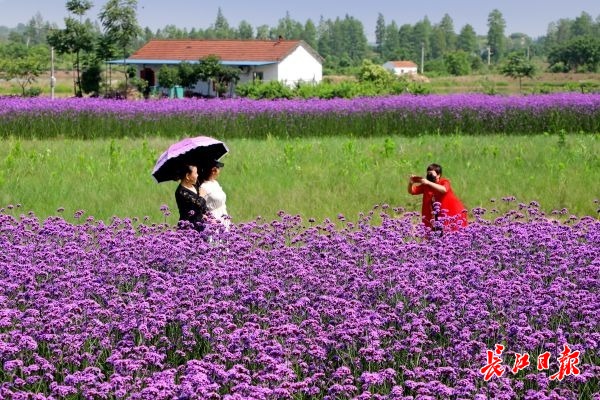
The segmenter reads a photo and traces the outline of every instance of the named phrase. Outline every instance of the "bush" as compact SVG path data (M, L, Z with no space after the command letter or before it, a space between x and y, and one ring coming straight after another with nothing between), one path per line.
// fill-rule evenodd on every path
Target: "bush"
M243 97L247 97L255 99L273 99L282 98L289 99L293 97L293 90L281 82L276 81L263 82L259 81L257 82L250 82L245 84L241 84L236 87L236 94Z
M24 91L24 97L37 97L42 93L42 89L38 87L31 87Z
M160 68L158 75L158 79L159 85L166 88L170 88L176 85L180 84L179 72L177 68L166 66Z
M89 94L98 94L100 90L100 84L102 80L101 74L102 70L100 66L96 64L88 66L82 73L81 78L81 88L84 93Z

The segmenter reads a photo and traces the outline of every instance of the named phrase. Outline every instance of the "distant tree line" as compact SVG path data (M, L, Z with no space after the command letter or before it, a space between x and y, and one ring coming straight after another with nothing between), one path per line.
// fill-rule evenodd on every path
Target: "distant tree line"
M75 73L73 92L77 95L100 92L104 80L111 81L105 74L111 69L102 66L108 60L125 58L152 38L179 39L252 39L275 40L279 37L304 40L324 58L324 74L357 74L366 59L378 65L390 60L412 60L428 75L463 75L482 70L496 70L519 79L533 74L532 59L547 62L549 70L557 72L576 71L597 72L600 64L600 15L595 20L585 12L575 19L561 19L549 24L546 35L534 39L522 33L506 34L506 23L501 12L495 9L489 13L487 22L488 30L485 35L478 35L469 23L457 30L450 15L445 14L439 22L433 23L426 17L413 24L398 25L394 20L388 20L380 13L376 21L374 43L368 43L362 22L349 15L332 19L322 18L316 23L309 19L303 23L292 18L289 13L279 20L277 26L260 25L255 27L243 19L236 27L230 25L219 7L214 23L207 27L187 29L169 25L155 31L139 27L136 15L137 0L109 0L102 9L97 19L91 19L88 13L93 4L91 0L66 0L66 7L69 12L64 29L49 23L38 12L27 24L20 24L15 28L0 27L0 78L19 79L25 93L27 85L48 68L49 46L71 64ZM136 84L134 74L125 74L126 80L132 78Z

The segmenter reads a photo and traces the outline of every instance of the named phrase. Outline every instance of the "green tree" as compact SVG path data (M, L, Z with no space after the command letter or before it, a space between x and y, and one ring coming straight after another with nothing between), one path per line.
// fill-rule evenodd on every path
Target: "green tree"
M179 73L177 68L171 66L163 65L158 72L158 81L160 86L166 88L170 88L176 85L180 84L180 80Z
M286 12L285 18L279 20L278 25L274 33L276 37L282 37L289 40L296 39L300 39L304 30L303 25L299 22L292 19L289 12Z
M583 36L590 36L594 34L594 22L591 16L587 12L582 12L581 15L574 20L571 26L572 37Z
M325 68L339 69L344 64L348 64L354 66L358 66L365 57L367 52L367 42L362 23L346 14L345 19L336 18L335 21L321 19L318 26L318 51L325 59Z
M457 40L452 18L447 14L445 14L439 24L435 25L432 29L431 44L431 54L432 58L437 58L442 56L447 52L456 50L456 44Z
M28 48L22 44L13 44L13 47L20 47L19 51L11 51L11 54L20 54L20 57L6 57L0 61L0 77L9 80L14 80L21 87L23 96L25 96L27 87L34 83L41 74L46 71L48 66L47 57L44 57L43 53L32 48Z
M477 36L474 29L470 24L466 24L461 30L458 36L457 41L457 49L464 51L470 54L478 53L479 51Z
M216 91L219 96L224 94L230 86L230 84L237 82L239 79L239 68L224 67L221 63L219 57L215 55L210 55L200 60L197 72L199 79L215 83Z
M567 42L572 39L572 30L573 21L568 19L561 19L556 22L550 23L548 27L545 43L546 51L550 51L557 46L559 46Z
M416 58L413 58L416 53L415 50L415 46L418 45L413 42L413 29L412 25L408 24L403 24L399 29L398 36L399 56L400 59L411 60L415 62L420 62L420 59ZM419 47L420 50L420 44Z
M83 93L90 93L94 96L97 96L100 92L100 85L102 78L102 69L100 64L97 60L93 60L91 63L84 65L81 78L82 82L82 89Z
M303 40L312 47L316 49L318 44L317 31L316 27L314 23L311 19L308 19L305 24L301 37L302 41Z
M515 79L519 79L519 92L522 88L522 78L525 77L532 78L535 74L536 70L534 65L529 61L521 54L516 53L512 53L508 58L507 62L501 67L500 72L505 75Z
M211 28L214 33L214 38L219 39L228 39L233 37L235 32L231 29L227 20L224 16L222 11L219 6L215 22Z
M431 58L436 59L441 57L447 52L447 47L445 35L442 29L438 25L434 25L432 29L432 33L430 41L431 47Z
M548 61L552 66L561 63L566 66L568 70L577 70L581 69L593 72L597 71L600 64L600 38L589 36L585 36L572 39L564 44L553 49L548 56Z
M75 59L74 64L76 71L76 78L74 90L76 96L82 97L80 70L81 72L81 56L82 54L93 50L98 35L92 23L88 20L84 22L83 17L88 10L93 6L92 2L87 0L71 0L66 3L67 10L72 14L76 15L78 19L71 16L65 18L65 29L50 32L47 39L49 44L54 47L58 54L75 54Z
M179 80L179 84L186 88L190 88L198 82L200 73L199 69L198 64L192 64L188 62L182 62L177 66Z
M123 58L124 68L125 66L125 60L128 54L130 45L137 36L142 34L142 30L138 24L136 16L137 0L108 0L101 12L99 16L105 31L105 36L121 50ZM128 75L125 73L125 97L127 96L128 80Z
M56 29L56 26L44 21L42 15L38 12L31 18L27 24L24 33L23 32L25 44L29 46L43 44L47 43L47 35L52 28Z
M402 57L400 57L400 43L399 30L397 25L395 21L393 21L385 28L385 34L384 39L382 44L381 53L382 58L387 61L393 60L397 60Z
M411 55L411 59L416 60L421 60L421 49L424 48L425 52L425 57L430 56L430 48L431 50L430 42L433 28L428 18L424 16L424 19L416 23L413 27L413 36L412 40L413 46L413 54Z
M459 50L458 51L446 53L444 56L444 63L448 72L452 75L458 76L467 75L471 73L471 55L465 51Z
M269 26L264 24L259 26L256 29L256 39L262 40L266 40L269 39Z
M375 38L376 50L382 55L384 41L386 36L386 28L385 19L382 13L379 13L376 23L375 32Z
M491 51L491 58L496 62L504 56L505 48L505 33L506 23L501 12L495 8L488 16L488 25L487 44Z
M245 20L241 20L238 26L238 32L237 36L241 39L252 39L254 35L254 31L253 28L249 22Z
M377 85L383 86L391 84L391 82L395 80L395 76L389 71L382 66L373 63L372 61L365 59L362 63L360 70L357 77L360 82L368 82L373 83Z

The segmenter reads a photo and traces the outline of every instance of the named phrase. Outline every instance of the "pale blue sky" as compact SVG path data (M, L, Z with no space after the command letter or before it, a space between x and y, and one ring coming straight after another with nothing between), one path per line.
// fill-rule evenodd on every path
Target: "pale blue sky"
M445 1L421 0L350 0L334 1L312 0L281 1L269 0L228 0L212 1L190 0L138 0L138 20L141 26L155 30L169 24L190 28L194 27L204 29L214 23L219 6L231 26L237 27L240 21L246 20L254 27L265 24L273 26L289 12L292 19L303 23L310 18L316 25L322 15L325 19L343 18L347 14L361 21L368 39L372 41L378 13L383 13L387 24L394 20L398 25L413 24L427 16L432 23L438 23L446 12L452 17L457 33L467 23L471 24L477 33L484 36L487 32L487 16L495 8L501 11L507 24L506 33L522 32L534 38L546 34L549 23L563 18L574 19L585 11L595 19L600 16L600 0L449 0ZM0 25L13 27L20 23L26 23L38 10L45 19L63 26L63 19L66 15L65 0L0 0ZM95 20L105 0L92 0L95 6L86 16Z

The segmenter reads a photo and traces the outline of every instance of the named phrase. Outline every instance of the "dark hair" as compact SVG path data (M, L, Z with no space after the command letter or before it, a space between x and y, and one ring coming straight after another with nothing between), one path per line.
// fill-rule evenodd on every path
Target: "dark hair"
M211 160L204 164L205 165L200 165L198 168L198 185L202 184L203 182L208 181L212 173L213 168L222 168L224 164L222 162L215 160Z
M206 181L208 181L212 173L212 166L202 166L198 168L198 181L197 179L198 185L199 185Z
M427 167L427 171L435 171L439 177L440 176L442 175L442 168L439 164L433 163Z
M181 165L176 171L176 175L177 179L182 180L186 178L186 175L192 172L192 169L193 165Z

